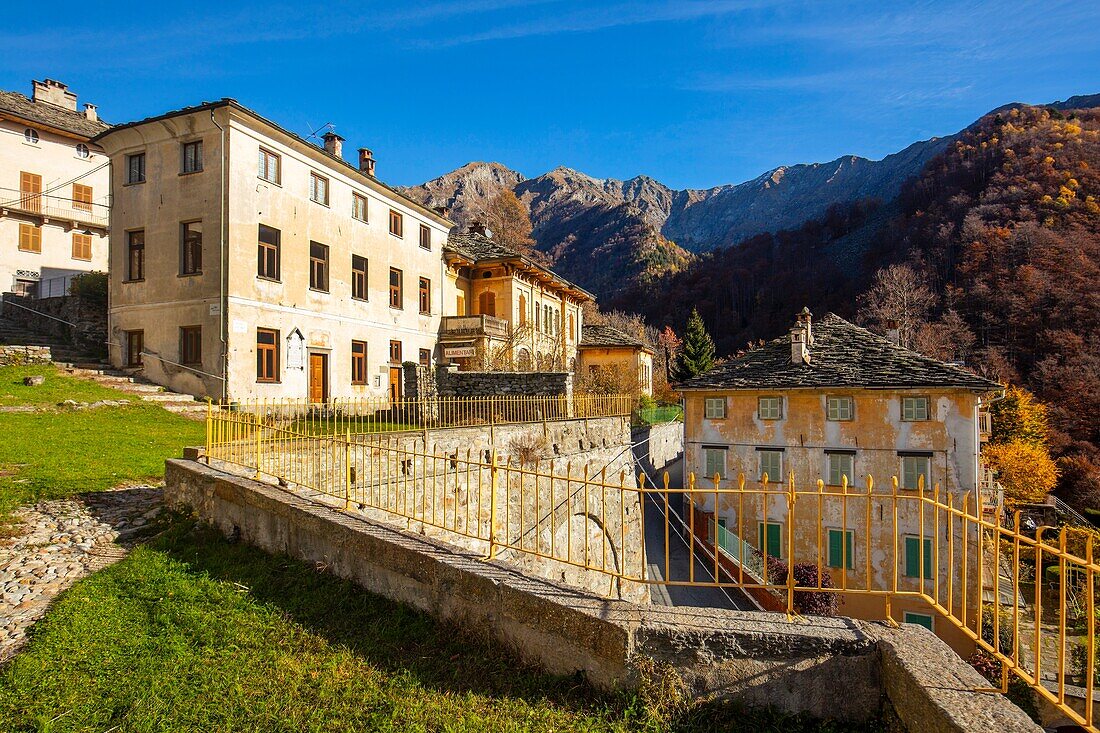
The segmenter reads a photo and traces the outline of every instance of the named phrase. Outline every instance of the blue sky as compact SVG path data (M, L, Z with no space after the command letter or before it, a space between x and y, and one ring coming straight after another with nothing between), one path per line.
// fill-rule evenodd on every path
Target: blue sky
M332 122L351 148L373 147L380 177L393 184L419 183L471 160L497 160L532 177L561 164L600 177L652 176L674 187L703 187L746 180L778 165L830 160L847 153L879 158L916 140L956 131L993 107L1012 101L1043 102L1100 91L1100 3L1085 0L1028 2L954 1L856 3L755 0L580 2L545 0L428 0L424 2L216 3L199 1L186 3L51 4L33 12L7 13L0 34L0 88L29 93L30 78L61 78L113 123L228 95L302 134Z

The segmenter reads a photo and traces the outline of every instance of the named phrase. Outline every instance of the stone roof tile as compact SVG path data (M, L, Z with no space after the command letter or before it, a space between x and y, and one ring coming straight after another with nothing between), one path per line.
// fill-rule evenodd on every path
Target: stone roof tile
M37 123L91 139L90 138L108 129L111 126L103 122L90 120L81 112L73 111L45 102L36 102L20 93L0 90L0 112L6 112L32 123Z

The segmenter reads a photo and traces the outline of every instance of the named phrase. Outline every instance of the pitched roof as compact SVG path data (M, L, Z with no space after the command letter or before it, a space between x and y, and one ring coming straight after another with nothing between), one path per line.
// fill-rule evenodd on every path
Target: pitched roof
M578 345L579 348L637 348L652 352L651 348L644 342L612 326L583 324L581 339Z
M564 279L551 270L518 251L482 234L474 232L459 232L452 230L444 247L444 252L458 255L475 263L512 260L521 262L528 271L538 270L544 279L570 291L582 299L595 300L595 296L579 286Z
M333 164L341 166L354 177L371 181L396 198L443 224L453 224L450 220L436 211L413 199L371 175L366 174L355 165L329 152L322 147L316 145L249 108L232 98L227 97L216 101L202 103L169 111L162 114L109 127L111 133L153 122L199 112L226 107L239 111L272 128L301 144L310 146L315 152L327 157ZM104 130L95 141L109 133Z
M107 129L111 126L101 121L89 120L83 113L65 109L56 105L44 102L36 102L20 93L0 90L0 113L7 113L25 120L30 123L36 123L79 136L90 138Z
M809 348L810 364L792 364L790 337L776 339L716 367L679 385L683 390L739 390L849 387L855 388L955 388L982 391L1001 390L1001 385L983 378L964 368L928 357L896 345L886 339L830 313L820 320L812 323L813 344Z

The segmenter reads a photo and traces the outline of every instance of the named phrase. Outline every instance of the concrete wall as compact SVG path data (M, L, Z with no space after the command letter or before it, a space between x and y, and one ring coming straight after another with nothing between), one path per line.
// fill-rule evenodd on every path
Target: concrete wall
M973 692L988 683L929 632L909 625L898 629L847 619L816 618L803 622L788 622L783 615L645 606L606 598L527 576L504 562L481 562L477 556L428 538L401 532L304 499L276 487L225 474L193 461L166 462L166 498L174 507L188 507L221 530L273 553L286 553L361 584L366 589L487 635L514 650L523 659L556 674L583 673L591 683L605 688L632 687L638 683L637 662L648 658L669 666L693 697L731 697L748 704L836 719L863 721L892 710L907 731L1039 731L1024 714L1000 696Z
M40 175L43 195L41 202L43 213L55 213L45 224L40 216L21 211L21 206L15 205L6 216L0 217L0 292L10 292L17 281L41 281L87 271L107 271L108 253L106 230L107 207L110 203L107 158L97 146L89 145L89 156L81 159L76 152L76 144L87 144L86 138L50 131L37 124L26 124L17 119L0 119L0 201L20 202L20 173L25 172ZM91 227L92 252L90 260L73 258L73 233L82 233L91 224L82 219L91 216L99 223ZM20 224L39 225L41 236L41 253L29 252L18 249ZM92 187L92 212L75 209L71 200L74 182ZM28 126L39 133L38 144L26 142L24 132Z
M678 463L683 457L683 424L679 422L672 422L634 429L631 439L634 448L634 453L639 464L651 478L659 482L666 471L675 472L669 475L670 486L681 487L681 476L677 470Z

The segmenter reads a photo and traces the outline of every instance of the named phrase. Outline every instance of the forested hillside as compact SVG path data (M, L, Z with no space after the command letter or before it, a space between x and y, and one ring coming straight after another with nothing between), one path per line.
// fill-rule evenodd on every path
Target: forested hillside
M1100 172L1100 110L1066 110L1021 106L988 115L959 136L904 187L898 199L880 207L874 202L832 208L826 217L793 230L751 238L738 246L704 257L686 269L622 296L617 305L643 311L652 325L682 328L693 305L698 308L723 354L731 353L752 340L783 335L799 307L874 321L873 303L904 289L910 309L912 346L945 358L960 359L991 376L1021 382L1051 404L1052 440L1063 470L1062 490L1079 504L1100 506Z

